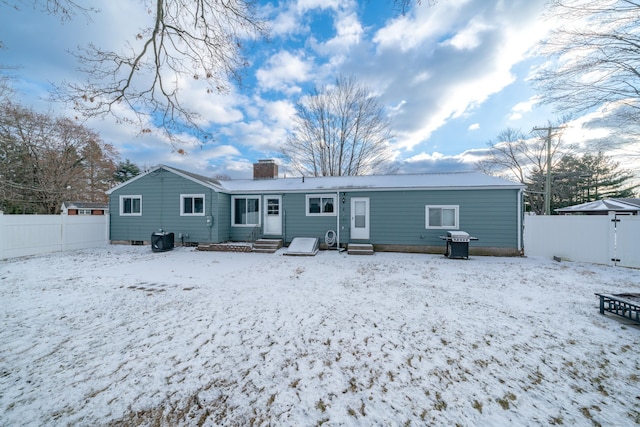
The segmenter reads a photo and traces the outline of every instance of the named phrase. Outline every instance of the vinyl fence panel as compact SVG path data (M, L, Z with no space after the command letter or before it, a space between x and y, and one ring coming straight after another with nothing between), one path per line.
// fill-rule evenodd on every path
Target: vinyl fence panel
M12 258L58 251L74 250L102 246L108 244L108 215L76 215L72 216L62 215L6 215L0 214L0 259Z
M640 268L640 216L618 216L616 224L615 253L616 265L627 267Z
M524 223L524 236L525 256L538 256L551 258L555 256L570 260L603 264L612 264L610 250L611 218L607 216L591 216L587 215L563 216L534 216L526 215Z

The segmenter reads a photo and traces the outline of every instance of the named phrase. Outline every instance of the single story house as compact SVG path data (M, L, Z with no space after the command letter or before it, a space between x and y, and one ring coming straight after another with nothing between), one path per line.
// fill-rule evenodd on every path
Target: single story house
M66 215L104 215L108 213L108 204L104 203L90 202L80 202L64 201L61 206L61 214Z
M618 199L606 199L589 202L557 209L554 210L561 215L608 215L610 211L619 214L640 215L640 199L636 198L620 198Z
M408 175L278 178L277 165L273 160L262 160L254 165L254 179L221 181L164 165L160 165L109 190L110 202L110 240L114 243L148 243L153 233L161 231L174 233L176 244L217 243L239 241L254 241L260 238L282 239L287 246L295 237L313 237L323 241L328 232L332 232L341 248L350 243L372 243L376 251L442 252L445 244L440 237L450 230L465 231L479 240L471 242L470 253L475 254L520 255L522 250L523 185L475 172L443 173Z

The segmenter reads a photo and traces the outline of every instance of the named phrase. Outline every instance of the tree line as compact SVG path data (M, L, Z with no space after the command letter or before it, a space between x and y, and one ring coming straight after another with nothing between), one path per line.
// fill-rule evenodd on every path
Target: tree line
M140 173L140 169L128 160L121 162L117 151L113 146L102 141L97 133L70 119L36 112L28 108L8 102L0 104L0 208L4 213L49 214L59 213L63 201L107 202L106 190Z
M519 182L526 185L525 200L528 211L538 214L545 214L545 199L549 197L551 215L555 209L607 198L633 198L639 185L633 182L635 177L632 171L622 168L619 163L602 151L586 151L575 144L569 144L563 141L564 128L561 124L555 125L549 124L545 127L528 134L512 128L508 128L501 132L498 137L488 143L489 148L487 157L477 163L477 168L483 172ZM547 189L547 174L549 170L550 188ZM550 135L546 129L556 129Z

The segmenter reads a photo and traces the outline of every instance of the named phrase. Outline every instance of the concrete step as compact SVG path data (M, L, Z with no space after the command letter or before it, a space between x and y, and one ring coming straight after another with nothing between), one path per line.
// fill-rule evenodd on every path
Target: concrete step
M274 253L284 245L282 239L258 239L253 245L253 252L264 253Z
M347 253L350 255L374 255L374 249L372 244L361 244L349 243L347 247Z

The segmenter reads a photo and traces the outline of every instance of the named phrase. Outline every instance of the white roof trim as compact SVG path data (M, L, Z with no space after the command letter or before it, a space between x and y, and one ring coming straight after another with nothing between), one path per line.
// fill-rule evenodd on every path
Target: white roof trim
M107 191L110 194L139 179L162 168L184 178L219 192L232 195L251 194L316 193L326 193L364 191L407 191L430 190L460 190L523 189L525 185L476 172L462 172L402 175L347 176L339 177L311 177L281 178L257 180L240 180L222 181L217 184L200 179L178 169L163 165L160 165L140 175Z
M163 166L161 165L160 165L153 168L146 172L140 174L120 184L119 184L105 192L108 196L109 195L113 192L120 189L133 182L157 170Z
M452 173L405 175L354 176L350 177L314 177L284 178L268 180L238 180L221 182L226 193L233 194L305 193L314 192L320 193L364 191L450 190L489 189L523 189L524 185L476 172L458 172Z
M138 175L125 182L118 185L106 191L108 195L117 190L118 190L135 181L161 169L164 169L191 181L212 189L217 192L223 191L223 188L207 181L199 180L196 178L187 174L186 174L179 170L165 165L158 165L148 171Z

